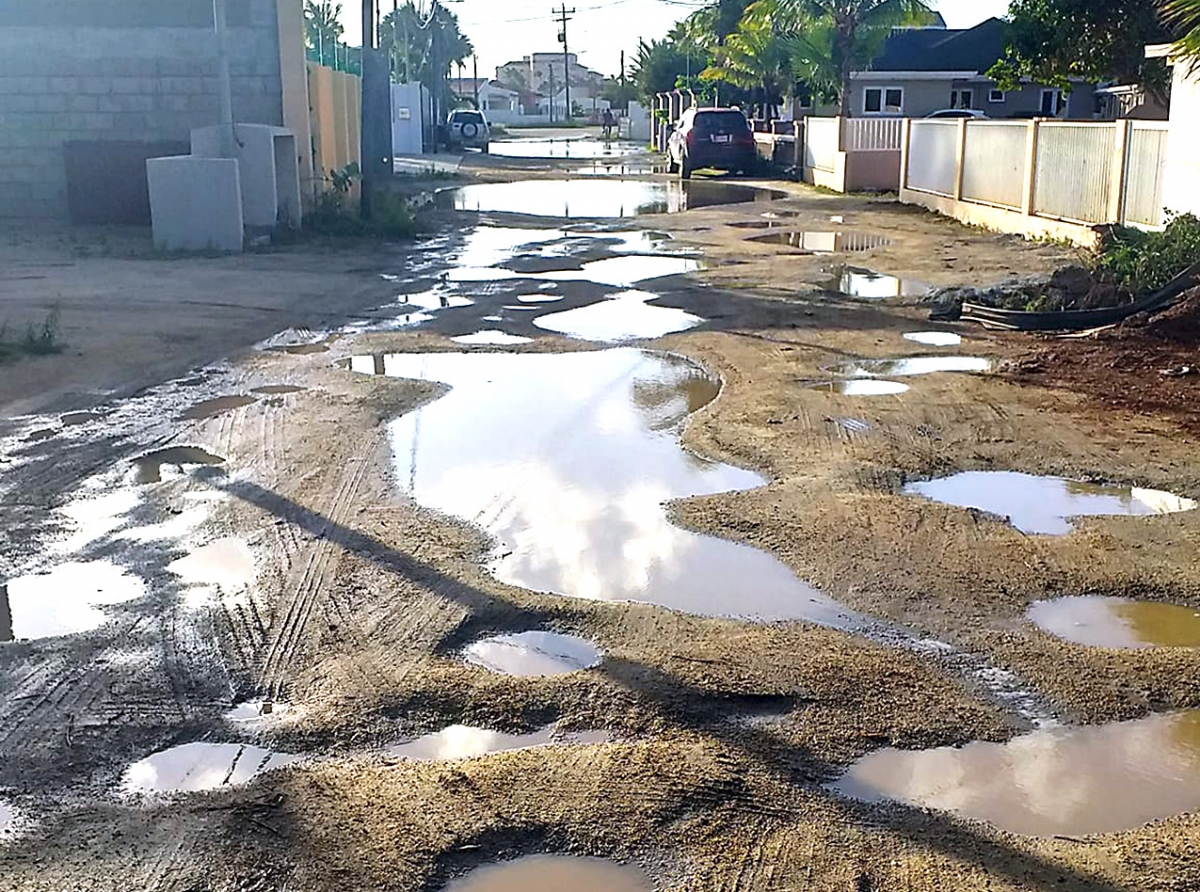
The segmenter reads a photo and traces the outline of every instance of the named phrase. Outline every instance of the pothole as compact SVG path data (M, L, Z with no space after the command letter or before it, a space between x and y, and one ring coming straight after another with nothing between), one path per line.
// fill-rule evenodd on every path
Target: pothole
M208 791L247 783L264 772L298 761L302 756L276 753L259 747L235 743L192 742L158 752L130 765L123 774L121 788L126 795L145 795Z
M1078 728L1048 728L1015 738L1004 744L981 742L922 751L880 750L857 761L832 788L840 794L870 802L893 800L924 808L948 811L1016 833L1041 836L1081 836L1122 831L1200 808L1200 710L1153 716L1142 720Z
M535 855L506 862L482 866L445 887L445 892L565 892L653 892L653 885L640 869L600 859L571 856Z
M911 483L905 486L903 492L961 508L973 508L1006 518L1013 527L1025 533L1060 535L1072 530L1071 518L1086 516L1150 516L1195 510L1198 505L1195 501L1157 490L1096 485L1055 477L1046 477L1006 471L962 472L948 477Z
M108 561L66 562L47 572L17 577L0 586L0 641L44 638L89 632L103 625L108 618L102 607L131 601L144 595L147 587L141 578Z
M593 599L640 601L695 614L773 621L793 619L836 625L855 622L850 613L802 581L773 556L752 547L682 529L671 522L665 505L673 499L751 489L766 483L757 473L701 458L683 449L679 441L686 419L719 393L719 381L684 357L626 348L570 353L391 354L380 364L389 376L442 382L451 388L442 398L388 423L396 480L423 506L482 525L498 546L490 568L501 581L533 590Z
M689 329L703 323L704 319L679 309L651 306L647 302L660 296L650 292L631 290L583 307L538 317L533 323L536 327L578 339L606 342L656 338L671 333Z
M79 412L66 413L60 417L61 424L65 427L81 425L105 417L103 413L91 411L77 411Z
M529 631L521 633L495 636L472 643L463 652L467 663L498 673L514 676L541 677L565 674L595 667L603 661L603 654L594 644L576 636L539 631Z
M902 336L907 340L927 346L940 347L954 347L962 344L962 336L951 332L929 331L931 332L914 332L906 333Z
M299 385L273 384L251 388L251 393L263 395L283 395L299 393L307 390L307 388Z
M985 358L954 355L924 356L889 359L854 360L829 367L826 371L852 378L871 377L908 377L939 373L956 372L984 373L990 371L993 362Z
M223 464L225 459L196 446L175 446L151 452L132 460L137 469L136 483L141 484L160 482L162 478L162 466L177 467L182 473L186 467L205 466L213 466Z
M387 747L383 752L389 756L412 760L453 760L474 758L494 753L550 746L582 744L599 744L612 742L612 735L605 731L559 732L552 726L528 734L510 734L483 728L461 725L454 725L410 741Z
M269 724L288 714L293 709L289 703L273 700L253 699L239 703L223 715L224 720L236 726L245 727L257 727Z
M1088 646L1118 649L1139 649L1161 647L1200 647L1200 611L1184 606L1114 597L1078 596L1035 602L1028 608L1027 617L1043 631L1069 642Z
M898 395L906 392L910 389L909 385L903 383L878 379L854 379L813 383L808 385L809 389L849 396L877 396Z
M463 211L509 213L560 218L622 218L640 215L681 212L689 209L718 205L770 201L785 197L787 193L742 185L698 180L688 182L623 180L614 182L589 179L533 180L502 183L476 184L439 192L435 200L440 207Z
M449 339L456 343L475 346L487 346L492 345L499 346L525 344L532 342L532 338L516 335L498 330L482 330L470 334L453 337Z
M824 284L827 289L857 299L884 299L904 297L922 297L929 293L934 287L928 283L917 280L905 279L864 268L852 267L843 267L834 271L834 277Z
M244 541L233 536L213 541L194 550L188 555L173 562L166 567L169 571L181 577L184 582L194 585L214 586L228 594L243 590L253 584L255 577L255 567L252 553Z
M258 402L254 396L246 395L228 395L200 402L190 407L179 416L179 420L204 420Z
M747 240L757 243L779 245L810 253L847 253L864 252L891 245L893 240L881 235L854 231L805 231L789 230L751 237Z
M606 141L584 136L564 139L537 138L493 141L488 150L494 155L500 157L562 159L592 159L617 158L643 153L646 147L641 143L625 141Z
M523 303L537 304L538 303L551 303L563 300L563 295L544 291L537 293L518 295L517 300Z

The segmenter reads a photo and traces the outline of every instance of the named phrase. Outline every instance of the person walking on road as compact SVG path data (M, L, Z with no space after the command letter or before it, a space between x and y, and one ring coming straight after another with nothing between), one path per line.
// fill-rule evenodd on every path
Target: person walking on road
M602 114L603 138L611 141L613 129L616 123L616 120L611 110L606 108Z

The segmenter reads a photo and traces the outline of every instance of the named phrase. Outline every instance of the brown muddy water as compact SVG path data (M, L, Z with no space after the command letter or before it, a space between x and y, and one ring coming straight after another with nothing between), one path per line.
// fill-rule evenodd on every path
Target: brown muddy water
M536 855L481 867L444 887L446 892L653 892L654 887L643 872L635 868L600 859L570 856Z
M690 361L678 356L618 348L594 352L555 354L395 354L382 357L385 375L443 382L452 388L444 397L388 424L397 481L421 504L479 525L498 543L491 569L502 581L534 590L592 599L642 601L690 613L764 620L805 620L838 626L854 620L847 611L796 577L776 559L754 548L681 529L670 522L667 505L672 499L759 487L767 481L753 472L701 458L683 449L678 439L689 414L705 407L719 393L719 382ZM351 369L374 373L375 357L354 357Z
M1035 602L1028 608L1027 618L1044 631L1069 642L1090 646L1117 649L1141 649L1159 647L1200 647L1200 611L1185 606L1112 597L1080 596Z
M467 663L498 673L514 676L543 677L570 673L594 667L603 662L603 654L594 644L576 636L540 631L529 631L520 633L494 636L474 642L464 649L464 657Z
M133 463L137 469L136 483L145 484L162 481L161 470L163 466L176 467L182 472L184 468L191 466L213 466L223 464L225 459L196 446L177 446L154 451L134 459Z
M527 734L509 734L488 729L462 725L454 725L411 741L390 746L384 750L385 755L412 760L454 760L475 758L495 753L550 746L585 744L591 745L612 742L612 735L603 731L573 732L560 733L552 726Z
M1072 530L1071 518L1086 516L1149 516L1194 510L1198 503L1168 493L1149 489L1103 486L1053 477L1042 477L1017 472L988 471L960 473L949 477L907 484L904 493L963 508L972 508L1007 518L1011 526L1026 533L1056 535L1068 534Z
M214 417L230 411L250 405L258 401L254 396L246 395L228 395L200 402L190 407L179 416L179 420L202 420Z
M984 373L991 369L992 361L984 358L954 355L924 356L889 359L856 360L829 367L828 371L851 378L886 377L908 377L939 373L954 372Z
M631 290L618 293L593 304L571 310L540 316L532 322L536 327L578 339L602 342L616 342L638 339L651 339L692 328L703 323L704 319L682 310L649 305L648 301L656 299L659 295L647 291Z
M1054 727L1020 736L1004 744L975 742L960 748L947 747L922 751L880 750L861 759L831 788L845 796L872 802L888 800L955 813L963 817L988 822L1005 831L1038 836L1079 836L1120 831L1200 808L1200 711L1193 710L1155 716L1135 721L1076 728Z
M877 234L849 231L785 231L750 237L746 240L758 243L778 245L813 254L832 253L851 253L868 251L892 245L891 239Z
M273 384L251 388L251 393L263 395L283 395L299 393L307 390L307 388L299 385Z
M127 795L145 795L208 791L247 783L260 774L299 760L300 756L276 753L259 747L236 743L193 742L156 753L130 765L123 774L120 790Z
M256 577L253 555L245 542L238 538L228 537L213 541L194 550L188 555L169 564L166 569L180 577L185 583L201 586L213 586L228 594L243 590L251 585Z
M47 572L16 577L0 588L0 641L38 639L92 631L108 621L103 607L130 601L146 594L146 584L141 578L108 561L64 562Z
M897 395L907 392L910 388L908 384L878 379L861 378L857 379L812 383L808 385L809 389L827 392L846 396L863 397Z
M688 182L666 181L577 179L573 180L534 180L500 183L477 184L438 192L436 202L442 208L464 211L509 213L560 218L623 218L641 215L682 212L691 209L718 205L773 201L787 196L783 192L735 184L697 180Z

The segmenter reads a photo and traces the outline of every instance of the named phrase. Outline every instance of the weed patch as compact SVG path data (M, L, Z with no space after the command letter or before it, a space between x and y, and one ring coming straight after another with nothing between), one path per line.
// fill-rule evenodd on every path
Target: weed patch
M51 310L40 324L29 323L23 332L14 333L8 322L0 323L0 363L16 360L24 356L32 356L56 354L63 350L59 337L60 311L56 308Z

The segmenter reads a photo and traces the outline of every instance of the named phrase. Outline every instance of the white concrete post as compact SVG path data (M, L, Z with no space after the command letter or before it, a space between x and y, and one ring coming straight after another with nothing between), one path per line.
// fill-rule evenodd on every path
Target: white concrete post
M1110 187L1108 207L1109 222L1120 224L1124 222L1129 161L1128 157L1132 122L1127 119L1116 120L1113 166L1110 175Z
M912 118L905 118L902 125L901 148L901 161L899 189L902 191L908 189L909 179L909 161Z
M1026 216L1033 216L1035 208L1036 173L1038 142L1040 131L1040 122L1037 118L1028 122L1027 128L1024 174L1022 197L1022 213Z
M962 201L963 190L967 127L968 121L965 117L957 120L956 161L956 173L953 199L957 202Z

